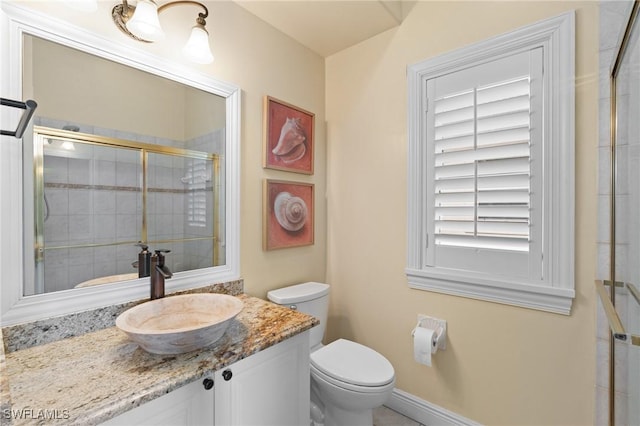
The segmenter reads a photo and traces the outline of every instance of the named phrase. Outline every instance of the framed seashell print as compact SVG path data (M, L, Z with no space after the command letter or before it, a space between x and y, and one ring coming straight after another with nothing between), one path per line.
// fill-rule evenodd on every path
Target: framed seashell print
M314 244L314 184L266 179L264 183L263 242L263 249L270 250L308 245Z
M269 96L264 97L264 115L263 119L264 131L264 144L263 167L313 175L314 157L314 128L315 114Z

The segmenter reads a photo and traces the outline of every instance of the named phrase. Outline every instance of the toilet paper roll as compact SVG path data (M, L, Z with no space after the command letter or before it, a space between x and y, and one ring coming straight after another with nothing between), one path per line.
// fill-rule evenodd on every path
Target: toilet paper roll
M437 352L437 334L435 330L422 327L416 327L413 332L414 354L414 358L417 362L428 366L432 366L431 356Z

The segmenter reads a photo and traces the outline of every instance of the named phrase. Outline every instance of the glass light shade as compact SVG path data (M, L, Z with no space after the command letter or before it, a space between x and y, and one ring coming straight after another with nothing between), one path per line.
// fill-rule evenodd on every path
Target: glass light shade
M209 41L209 35L205 28L200 25L193 26L193 28L189 39L182 50L183 54L190 60L196 63L203 64L207 64L213 62L214 58L211 52Z
M64 141L61 145L61 148L67 150L71 150L71 151L75 150L75 146L74 146L73 142L68 141Z
M126 28L137 37L147 41L157 41L164 38L164 33L159 22L157 6L153 1L147 0L139 0L137 4L133 15L130 20L126 23Z

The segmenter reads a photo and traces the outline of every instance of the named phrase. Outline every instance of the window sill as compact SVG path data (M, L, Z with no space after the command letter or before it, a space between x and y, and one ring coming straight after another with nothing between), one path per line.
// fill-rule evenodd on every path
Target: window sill
M409 287L414 289L430 291L515 306L566 315L570 315L571 308L575 293L574 289L556 288L533 285L529 283L496 280L469 276L451 271L426 270L407 268L405 271L407 275Z

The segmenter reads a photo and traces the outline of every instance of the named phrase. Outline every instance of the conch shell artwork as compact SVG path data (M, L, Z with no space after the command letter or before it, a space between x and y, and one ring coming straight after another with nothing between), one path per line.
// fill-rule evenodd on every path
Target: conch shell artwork
M310 183L269 179L265 179L263 187L263 250L270 250L303 246L314 244L314 184Z
M288 192L282 191L275 197L274 206L274 211L276 219L279 225L286 230L293 232L298 231L303 228L307 220L308 214L308 209L304 200L299 197L293 196Z
M279 140L272 152L277 158L286 164L292 163L302 158L306 151L306 144L307 136L299 118L287 118L281 129Z

